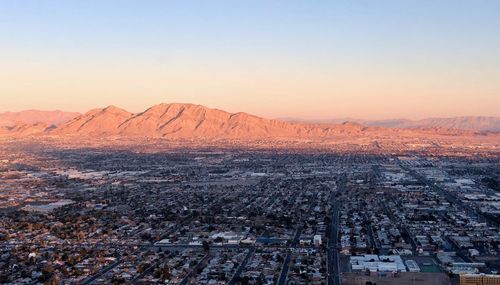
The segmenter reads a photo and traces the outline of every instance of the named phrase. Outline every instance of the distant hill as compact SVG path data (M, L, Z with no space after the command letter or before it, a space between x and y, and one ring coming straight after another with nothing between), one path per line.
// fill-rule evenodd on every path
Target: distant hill
M59 125L68 121L81 114L74 112L52 111L26 110L27 111L14 112L10 112L0 113L0 126L6 127L4 126L12 127L16 125L23 124L36 124L41 123L49 125Z
M41 134L46 133L55 128L55 125L50 125L43 123L35 123L31 124L19 124L12 126L0 126L0 135L24 136L33 135L37 135Z
M424 127L458 129L466 130L485 131L500 131L500 118L494 117L479 117L469 116L467 117L443 118L433 118L410 122L404 123L394 126L400 128L404 126L413 127Z
M431 118L413 121L412 120L402 119L374 120L362 120L349 118L347 119L337 119L313 120L308 122L321 123L339 123L345 121L357 122L366 126L374 126L388 128L410 128L417 129L415 128L431 129L435 128L444 129L466 130L477 131L489 131L500 132L500 118L496 117L474 116L463 116L465 117L443 118ZM288 119L288 121L301 121L294 119Z

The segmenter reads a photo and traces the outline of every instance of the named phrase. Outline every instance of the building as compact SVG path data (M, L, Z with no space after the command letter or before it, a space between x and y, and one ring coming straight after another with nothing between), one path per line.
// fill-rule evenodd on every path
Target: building
M409 272L420 272L421 270L416 261L412 260L408 260L406 261L406 265L407 267Z
M400 256L396 255L383 256L373 255L364 255L362 256L351 256L350 261L351 267L353 271L363 271L367 270L373 273L378 272L407 272L406 268Z
M318 247L322 245L322 239L321 235L314 235L313 239L314 245L314 246Z
M500 285L500 275L475 274L464 274L460 275L460 285Z
M479 272L479 268L481 268L487 266L483 263L472 263L458 262L454 262L456 263L452 263L451 272L454 274L474 274Z

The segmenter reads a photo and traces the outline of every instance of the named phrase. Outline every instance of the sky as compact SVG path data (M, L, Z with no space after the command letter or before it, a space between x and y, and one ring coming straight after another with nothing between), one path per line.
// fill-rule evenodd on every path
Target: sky
M429 0L407 1L371 0L303 1L285 0L169 1L87 0L83 1L0 0L0 112L29 109L83 111L113 104L133 112L139 112L154 104L175 102L200 104L233 112L241 111L272 118L353 118L368 119L446 117L469 115L500 116L500 0Z

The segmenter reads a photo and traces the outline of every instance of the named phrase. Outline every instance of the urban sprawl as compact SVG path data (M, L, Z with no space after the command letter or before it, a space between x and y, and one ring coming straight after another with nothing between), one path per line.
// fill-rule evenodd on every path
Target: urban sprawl
M365 285L370 284L499 284L500 254L499 218L500 214L500 162L498 153L477 155L437 155L429 151L390 153L358 151L243 150L239 149L182 148L150 153L124 149L36 147L7 142L0 145L0 284L204 284L208 285L285 284Z

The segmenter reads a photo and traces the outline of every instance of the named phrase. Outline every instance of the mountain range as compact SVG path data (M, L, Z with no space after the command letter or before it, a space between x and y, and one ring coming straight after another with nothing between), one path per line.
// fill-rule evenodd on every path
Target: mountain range
M82 114L75 112L51 111L27 110L26 111L14 112L10 112L0 113L0 127L13 127L17 125L36 124L59 125L68 121Z
M245 113L232 113L199 105L173 103L155 105L140 113L132 113L114 106L98 109L94 109L82 114L77 113L33 111L0 114L0 135L7 136L41 136L45 135L54 136L79 136L96 137L115 136L165 138L217 138L240 139L285 138L315 139L347 136L410 135L414 133L427 133L447 135L473 135L477 131L497 131L500 124L499 118L485 117L467 117L444 119L429 119L420 121L398 120L383 121L323 122L295 122L283 120L266 119Z
M496 117L480 116L461 116L463 117L443 118L430 118L419 120L398 119L378 120L363 120L351 118L316 120L304 121L302 120L286 119L288 121L296 121L320 123L339 123L347 121L356 122L368 126L376 126L390 128L438 128L462 130L485 131L492 131L496 132L500 131L500 118Z
M232 113L199 105L174 103L172 104L160 104L149 108L143 112L134 114L114 106L92 110L67 122L56 128L46 131L46 133L54 135L65 135L69 134L99 136L155 137L176 138L266 138L270 137L281 138L287 138L322 137L347 132L351 133L365 131L366 127L356 124L326 125L288 122L263 118L244 113Z

